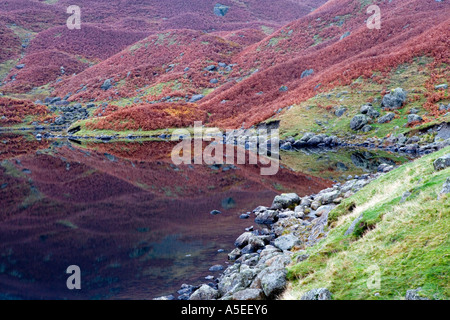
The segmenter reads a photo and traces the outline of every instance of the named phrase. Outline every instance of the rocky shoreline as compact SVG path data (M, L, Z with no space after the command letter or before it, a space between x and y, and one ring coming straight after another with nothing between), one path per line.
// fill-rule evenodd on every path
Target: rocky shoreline
M210 276L205 278L208 282L201 285L193 285L183 284L178 293L178 298L172 295L155 298L159 300L259 300L274 299L287 288L286 267L294 261L300 262L309 258L305 249L316 244L327 235L328 214L335 207L344 199L349 197L385 173L393 170L394 166L382 164L375 173L352 177L344 183L338 183L315 194L299 197L296 193L278 195L274 199L271 207L258 207L250 213L260 228L254 231L252 226L239 236L234 243L235 249L228 254L228 260L234 263L225 269L222 265L211 266L210 271L223 271L217 278ZM331 298L331 294L326 288L319 288L305 294L301 299L308 300L322 300Z
M293 151L308 148L339 147L360 147L372 149L378 149L391 152L418 155L428 154L439 150L450 145L450 123L442 123L429 129L425 132L421 132L408 138L404 134L393 135L389 135L383 138L368 138L361 142L346 142L335 136L329 136L325 134L315 134L310 132L303 135L302 139L296 140L291 137L284 140L280 140L280 149L287 151ZM351 141L363 140L355 136ZM430 139L434 141L429 142Z
M431 153L437 151L450 145L450 123L445 122L428 129L426 132L421 132L408 138L404 134L393 135L389 135L383 138L368 138L364 140L356 136L344 141L336 136L323 134L305 133L302 138L295 140L292 136L278 141L280 149L284 151L296 151L304 149L314 149L352 147L358 148L375 149L396 153L401 153L419 156ZM121 137L118 135L78 136L73 135L79 128L74 128L65 132L66 127L48 127L38 126L34 128L19 128L13 129L0 127L0 132L27 131L33 132L37 140L44 139L95 140L105 142L117 140L127 140L150 139L170 140L173 136L169 134L141 135L135 135L131 134L125 137ZM241 129L228 134L223 134L223 143L236 143L243 138L246 142L249 136L246 130ZM269 151L273 142L273 138L267 141ZM243 144L248 149L250 145L244 142ZM429 142L430 139L434 141Z
M381 164L374 173L351 177L344 183L336 183L331 187L314 194L301 197L294 193L282 194L275 197L270 207L259 206L251 212L255 221L260 227L257 231L251 226L234 241L235 249L228 254L228 260L234 263L225 269L222 265L211 266L210 271L223 271L217 278L210 276L205 278L208 282L197 286L185 284L178 291L178 300L235 300L240 301L276 299L287 287L287 272L286 267L294 262L300 262L310 258L305 249L316 244L328 235L327 229L329 214L340 202L354 194L373 181L395 168L393 165ZM305 293L300 299L305 300L328 300L332 299L332 293L326 288L317 288ZM450 153L433 161L433 167L437 171L450 167ZM407 291L405 300L424 300L417 293L421 288ZM347 235L352 233L362 217L362 215L354 220L345 233ZM447 179L440 194L450 193L450 178ZM176 300L174 294L157 298L154 300ZM409 197L412 193L406 192L403 196L401 201Z

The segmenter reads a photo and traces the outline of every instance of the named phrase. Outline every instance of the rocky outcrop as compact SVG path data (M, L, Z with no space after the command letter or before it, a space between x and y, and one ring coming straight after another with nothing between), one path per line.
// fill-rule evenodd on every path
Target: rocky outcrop
M262 206L255 208L252 212L255 216L255 222L260 223L261 229L242 233L235 241L236 248L228 254L229 260L235 262L225 269L215 282L196 287L184 285L181 291L181 299L185 299L188 291L190 299L251 300L274 299L283 292L287 285L286 274L286 267L293 261L294 251L298 253L295 261L300 262L310 258L303 249L315 245L328 234L326 228L330 211L344 199L352 195L383 173L375 173L353 178L342 184L339 183L316 194L300 197L293 193L276 196L270 209ZM322 288L308 292L303 298L309 300L326 300L331 299L331 293L326 289Z
M361 114L357 114L359 115L354 116L351 121L350 124L350 129L357 131L361 129L368 123L368 119L365 115Z
M405 104L407 97L407 95L405 91L401 88L396 88L389 93L387 94L383 97L381 106L386 109L399 109Z
M449 167L450 167L450 154L447 154L435 160L433 164L436 171L443 170Z

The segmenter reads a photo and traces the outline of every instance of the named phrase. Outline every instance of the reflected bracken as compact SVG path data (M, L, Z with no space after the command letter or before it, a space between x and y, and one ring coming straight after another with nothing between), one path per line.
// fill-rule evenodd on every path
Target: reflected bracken
M270 205L275 195L282 192L296 192L300 195L313 193L329 186L331 182L283 168L274 176L261 176L257 165L173 165L169 156L174 143L161 141L147 141L104 143L84 142L80 144L67 141L38 141L19 135L1 135L2 142L23 140L23 151L19 152L2 148L2 160L0 168L0 199L1 204L0 227L0 298L63 299L149 299L176 291L182 283L195 283L212 273L207 270L213 264L224 264L236 238L245 228L252 225L253 221L239 219L239 215L261 205ZM75 292L67 290L65 269L70 265L79 265L82 272L82 290ZM221 210L221 215L210 215L211 210Z

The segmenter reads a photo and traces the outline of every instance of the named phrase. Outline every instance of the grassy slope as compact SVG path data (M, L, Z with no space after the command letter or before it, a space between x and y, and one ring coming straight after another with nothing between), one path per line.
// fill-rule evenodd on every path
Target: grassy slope
M450 296L449 280L450 250L449 232L450 226L450 206L449 195L436 199L446 178L450 176L450 168L438 172L434 171L433 162L436 158L450 152L450 146L440 151L404 165L378 179L351 197L345 200L330 213L331 229L328 237L314 247L307 249L310 256L307 260L290 267L289 274L291 285L283 298L290 299L297 299L305 292L314 288L325 287L332 291L334 299L403 299L408 289L422 288L421 295L436 299L444 299ZM369 289L367 283L373 275L375 268L379 268L381 279L379 288ZM363 218L360 224L350 236L343 235L355 218L362 214ZM399 202L405 191L413 193L403 204ZM347 209L356 206L352 211Z
M407 122L407 116L410 108L417 108L420 116L424 116L428 112L422 107L426 100L424 95L427 91L424 85L429 80L431 71L426 64L430 63L430 58L416 58L413 63L404 64L391 71L387 79L387 84L379 84L371 79L364 79L360 78L354 81L352 85L343 87L338 87L328 92L324 92L291 108L280 113L275 119L281 120L280 134L284 137L291 136L301 137L303 132L330 133L343 137L350 136L356 133L350 129L350 121L359 111L362 105L373 99L377 99L372 103L382 116L389 112L380 109L383 89L391 89L400 87L408 91L408 99L418 95L418 100L408 102L399 112L398 117L389 123L381 124L373 123L374 130L366 134L359 132L357 133L366 137L383 137L390 133L406 133L413 129L404 126ZM341 117L334 116L335 109L327 110L326 106L341 106L347 108L347 112ZM425 126L450 120L449 116L443 117L434 121L428 122ZM448 89L446 90L446 98L439 103L449 103ZM317 124L317 119L322 125ZM441 71L445 68L443 64ZM374 76L378 75L374 71ZM394 130L395 126L399 128ZM440 70L432 70L438 72Z

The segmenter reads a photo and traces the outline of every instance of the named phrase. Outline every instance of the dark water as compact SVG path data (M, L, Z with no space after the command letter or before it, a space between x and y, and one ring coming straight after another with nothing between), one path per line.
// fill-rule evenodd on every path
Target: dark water
M208 270L213 264L227 265L227 252L232 251L234 240L248 227L254 224L253 220L240 220L239 215L262 205L270 205L275 195L282 192L296 192L301 195L314 193L330 185L329 181L283 169L275 176L261 176L259 168L253 165L226 166L188 165L176 166L171 163L169 155L173 145L167 142L101 143L86 142L79 144L66 141L37 141L32 136L9 134L2 134L0 141L0 299L150 299L175 292L182 283L199 284L208 275L219 275ZM81 270L81 290L68 290L66 268L71 265L78 265ZM213 216L209 212L216 209L223 213Z

